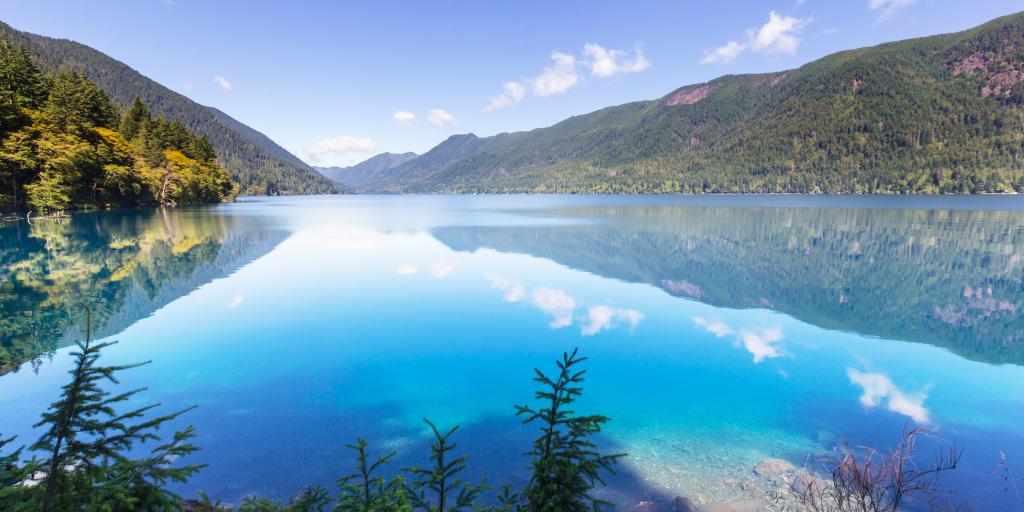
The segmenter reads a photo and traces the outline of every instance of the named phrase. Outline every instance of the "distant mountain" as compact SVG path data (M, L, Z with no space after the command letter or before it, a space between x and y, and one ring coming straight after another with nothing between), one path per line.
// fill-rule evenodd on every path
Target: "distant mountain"
M416 158L417 154L413 152L401 153L403 154L385 153L374 156L360 163L346 167L314 167L317 171L346 190L362 191L370 184L376 183L386 179L391 170Z
M216 149L226 169L240 186L241 194L307 194L330 193L335 191L333 184L293 155L261 133L247 126L218 110L200 105L144 76L128 66L94 49L73 41L51 38L22 32L0 22L0 36L26 47L38 63L46 70L53 71L65 67L80 71L107 93L117 103L125 107L137 96L156 114L179 120L189 129L207 137Z
M964 193L1024 191L1024 14L1014 14L964 32L915 39L834 54L789 71L751 75L728 75L705 83L682 87L657 100L635 102L573 117L546 128L479 138L472 134L453 136L422 156L398 166L364 184L366 190L397 192L776 192L881 193Z

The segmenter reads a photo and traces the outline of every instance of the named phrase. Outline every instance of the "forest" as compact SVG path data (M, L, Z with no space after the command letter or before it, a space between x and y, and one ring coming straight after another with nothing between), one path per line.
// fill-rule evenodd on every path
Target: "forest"
M335 192L334 186L299 159L261 133L216 109L199 104L144 76L124 63L85 45L72 41L41 36L20 31L0 22L0 38L5 38L13 44L24 47L44 72L56 73L63 69L73 70L82 74L107 94L116 105L129 106L137 98L147 105L154 117L162 117L179 121L191 131L208 139L216 150L222 166L238 186L241 195L326 194Z
M145 104L137 98L123 113L100 88L76 71L62 70L54 74L43 73L25 48L0 39L0 180L0 210L27 210L50 214L79 209L142 205L179 205L213 203L231 200L238 191L219 162L215 150L207 139L186 129L180 121L153 116Z

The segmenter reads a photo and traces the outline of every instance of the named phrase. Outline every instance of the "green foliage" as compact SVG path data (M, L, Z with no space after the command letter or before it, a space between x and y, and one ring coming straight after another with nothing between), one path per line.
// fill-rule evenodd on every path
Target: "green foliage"
M52 74L64 69L71 69L83 74L108 95L115 104L129 108L137 97L149 108L152 116L177 120L187 129L206 138L219 155L222 165L243 194L258 195L269 193L294 194L334 193L335 189L331 182L314 171L309 166L262 134L215 109L203 106L143 76L128 66L86 46L71 41L56 39L20 32L0 22L0 39L5 39L36 59L36 65ZM124 138L131 140L136 136L129 125ZM0 120L5 111L0 101ZM5 79L0 78L0 89Z
M22 46L12 45L8 40L0 39L0 103L9 108L37 108L45 101L47 88L45 78L33 61L27 50Z
M115 106L104 92L80 73L61 69L52 80L45 79L32 65L24 48L13 49L9 41L0 46L0 74L6 69L19 80L0 91L0 98L6 96L5 116L0 125L0 184L0 209L30 208L42 212L61 212L68 209L116 205L162 204L169 205L220 202L232 198L235 190L226 172L221 168L212 145L206 138L188 131L181 122L152 117L147 107L138 98L120 119Z
M582 512L597 510L608 503L592 497L590 493L598 483L604 484L600 473L612 470L613 465L625 454L606 455L599 452L591 439L610 418L598 415L578 415L570 408L582 394L581 384L586 371L576 369L587 358L577 356L577 349L570 354L565 352L561 360L556 362L559 370L558 376L553 380L536 368L534 381L542 385L534 396L544 404L538 409L524 405L516 406L517 414L526 416L525 423L540 423L541 435L536 439L530 452L532 475L523 495L529 512Z
M62 132L73 132L84 135L90 128L110 128L117 117L116 110L107 95L82 75L72 71L62 70L54 77L49 88L49 95L43 110L46 121L52 124Z
M475 506L480 493L486 488L482 483L474 485L465 482L457 476L467 468L468 456L452 457L451 452L455 450L456 444L450 441L451 436L459 429L458 425L442 434L431 421L424 419L434 436L434 441L431 445L430 466L425 468L413 467L408 470L414 477L412 500L415 508L427 512L458 512Z
M18 453L3 458L6 476L0 496L0 508L14 512L43 511L105 510L114 512L125 510L169 511L181 509L182 498L165 489L167 482L186 482L201 466L172 466L173 459L197 451L188 441L195 435L191 428L175 434L172 442L154 447L149 457L135 460L128 455L136 445L159 441L157 430L186 411L155 417L146 417L158 404L120 411L116 408L135 397L141 389L114 394L103 388L106 383L117 383L116 373L141 365L100 366L98 362L102 350L113 342L97 343L92 342L90 324L87 319L85 341L78 343L78 351L71 353L75 360L70 382L63 386L60 398L51 405L34 428L43 428L43 434L28 450L36 456L22 468L17 468ZM31 475L32 485L19 484Z
M378 471L397 453L393 451L386 455L373 458L367 449L368 443L360 437L354 445L346 445L357 453L357 473L344 476L338 481L338 498L334 510L338 512L412 512L412 507L408 491L403 478L399 477L388 480L378 475Z

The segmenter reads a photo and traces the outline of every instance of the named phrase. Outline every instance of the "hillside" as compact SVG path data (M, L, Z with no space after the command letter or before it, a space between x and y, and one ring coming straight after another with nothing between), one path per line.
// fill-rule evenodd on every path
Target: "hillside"
M1024 14L1014 14L964 32L915 39L833 54L790 71L753 75L727 75L706 83L684 86L656 100L631 103L576 116L546 128L481 138L471 134L451 137L423 155L391 170L366 186L367 190L401 192L692 192L963 193L1024 191Z
M363 190L368 186L385 178L387 172L416 158L417 154L413 152L407 152L402 154L386 153L376 155L360 163L346 167L314 167L317 171L344 189L358 192Z
M54 72L62 68L69 68L80 72L107 93L114 102L124 107L138 97L156 114L181 121L186 127L209 139L233 180L239 185L241 194L264 194L268 193L299 194L332 193L334 189L333 184L264 135L217 110L200 105L144 76L125 64L89 47L73 41L51 38L18 31L0 21L0 36L25 47L44 70Z

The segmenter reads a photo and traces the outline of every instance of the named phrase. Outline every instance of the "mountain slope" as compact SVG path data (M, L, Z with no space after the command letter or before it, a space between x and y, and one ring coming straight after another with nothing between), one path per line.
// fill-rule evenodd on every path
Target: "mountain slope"
M300 160L262 134L217 110L200 105L144 76L128 66L92 48L73 41L51 38L18 31L0 21L0 36L26 47L39 64L49 72L65 67L80 71L107 93L116 103L125 106L138 97L156 114L179 120L188 128L208 138L216 149L225 167L239 185L241 194L287 193L296 194L330 193L334 191L333 185Z
M368 185L383 180L389 171L416 158L417 154L413 152L399 153L382 153L357 164L346 167L314 167L317 171L346 190L361 191Z
M790 71L752 75L727 75L706 83L682 87L657 100L631 103L576 116L546 128L482 138L471 135L454 136L418 158L396 168L367 188L383 191L424 192L816 192L839 193L957 193L1024 191L1024 14L1014 14L964 32L915 39L833 54Z

